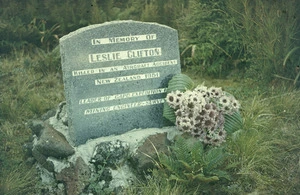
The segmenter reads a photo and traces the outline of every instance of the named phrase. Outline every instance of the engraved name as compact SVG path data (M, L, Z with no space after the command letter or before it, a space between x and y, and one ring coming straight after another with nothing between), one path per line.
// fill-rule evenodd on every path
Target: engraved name
M134 75L126 76L110 78L103 79L99 79L95 80L95 85L99 85L108 84L124 82L140 80L156 78L159 78L160 76L160 72L155 72L153 73L140 74Z
M160 47L156 47L158 48L147 48L143 49L133 50L120 51L103 53L89 54L89 62L92 63L102 62L109 61L122 60L138 58L152 57L156 56L160 56L162 55L162 51Z
M95 108L87 109L84 111L84 115L98 114L99 113L108 112L113 111L122 110L139 107L148 106L157 104L161 104L164 103L165 99L155 99L153 100L149 100L140 102L136 102L124 104L116 105L112 106L104 107Z
M107 38L95 39L91 39L92 46L93 45L109 44L120 43L133 42L140 41L155 40L157 38L156 35L157 34L147 34L145 35L135 35L125 36L117 37Z

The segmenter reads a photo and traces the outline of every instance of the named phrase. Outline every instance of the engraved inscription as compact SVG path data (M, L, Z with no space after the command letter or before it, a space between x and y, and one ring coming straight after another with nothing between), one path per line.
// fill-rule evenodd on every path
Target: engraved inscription
M86 104L102 102L107 101L122 99L129 98L144 96L156 94L166 93L167 89L168 88L160 88L156 89L153 89L149 90L139 91L128 93L116 94L109 96L104 96L92 98L81 99L79 100L79 104Z
M84 115L96 114L105 112L121 110L133 108L147 106L158 104L160 104L164 103L165 100L163 99L156 99L152 100L149 100L140 102L136 102L124 104L116 105L112 106L104 107L95 108L87 109L84 111Z
M164 66L175 65L178 63L176 59L173 60L161 61L144 63L134 64L120 66L116 66L101 68L90 69L78 70L72 71L72 76L81 76L95 74L105 73L119 71L135 70L136 69L148 68Z
M139 41L156 40L156 34L148 34L144 35L132 35L128 36L114 37L110 38L92 39L91 41L92 45L110 44L119 43L121 43L134 42Z
M131 81L142 80L146 79L159 78L160 76L160 72L156 72L152 73L140 74L127 76L119 77L112 78L100 79L95 80L95 85L111 84L114 83L124 82Z
M99 53L93 54L89 54L89 62L92 63L102 62L109 61L124 60L129 59L140 58L151 57L160 56L162 55L162 51L160 47L156 47L158 48L150 48L133 50L119 51L115 52Z

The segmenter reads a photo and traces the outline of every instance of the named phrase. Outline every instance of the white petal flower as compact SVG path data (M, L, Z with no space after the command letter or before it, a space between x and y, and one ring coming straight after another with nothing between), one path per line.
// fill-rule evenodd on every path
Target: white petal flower
M176 124L179 130L186 132L190 132L192 129L194 125L193 125L194 123L195 122L187 117L176 117Z
M225 95L221 96L219 99L219 103L221 107L230 106L231 104L231 100L233 100L229 97Z
M240 104L236 99L232 99L231 101L231 105L233 109L238 110L240 109Z
M216 98L221 97L223 94L223 92L221 88L214 87L210 87L208 90L211 96L211 97Z

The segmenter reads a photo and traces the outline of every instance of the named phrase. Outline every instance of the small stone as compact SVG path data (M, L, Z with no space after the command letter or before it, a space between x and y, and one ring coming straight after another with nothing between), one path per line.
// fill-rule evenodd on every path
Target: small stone
M133 165L137 171L137 172L142 174L145 173L149 172L149 169L153 169L154 167L153 159L157 161L158 161L158 158L157 153L163 153L167 154L169 153L168 149L168 145L170 145L170 142L167 137L167 133L161 133L153 135L152 135L147 138L143 144L138 148L137 153L133 158Z
M90 175L91 173L89 168L81 157L78 157L75 163L76 164L71 164L71 166L63 169L61 172L56 174L56 180L57 180L64 183L65 185L66 191L68 195L80 195L83 190L89 182Z
M105 142L101 143L97 145L95 150L94 155L91 160L91 163L95 164L97 168L98 165L103 166L114 168L121 165L124 162L128 159L129 153L129 145L119 140L115 140L117 141Z
M54 172L54 165L51 161L47 161L47 157L39 152L36 148L33 148L32 153L33 156L40 165L50 172Z
M75 153L74 149L73 148L67 141L63 134L57 131L50 125L49 126L49 121L44 122L44 129L36 144L34 144L34 148L47 157L54 157L59 159L61 158L65 158Z

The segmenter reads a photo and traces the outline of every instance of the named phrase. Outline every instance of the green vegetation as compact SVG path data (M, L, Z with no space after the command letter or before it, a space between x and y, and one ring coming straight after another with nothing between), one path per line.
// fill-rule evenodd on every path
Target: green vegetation
M182 67L185 73L191 77L196 86L205 82L205 86L218 86L232 94L242 105L241 114L243 121L226 139L225 143L221 146L225 155L221 164L216 168L227 173L230 177L206 183L197 179L201 168L206 166L197 159L202 159L209 151L205 146L202 155L182 159L177 149L185 145L171 145L172 154L168 156L161 155L161 162L157 162L158 167L146 180L137 182L135 186L127 190L129 194L206 194L210 192L225 194L243 194L256 192L262 194L297 194L300 190L300 169L299 160L300 126L299 55L299 5L296 0L285 1L243 0L149 0L145 1L135 0L93 0L85 1L73 0L59 1L51 0L47 1L29 0L25 1L7 0L0 0L0 90L0 194L35 194L39 192L38 183L35 170L27 159L22 145L30 139L31 133L25 124L29 119L38 118L49 110L54 109L58 103L64 100L64 96L58 44L58 39L64 35L81 27L112 20L127 19L162 23L178 29ZM190 145L198 154L201 147L196 145ZM216 176L207 172L203 175L208 178ZM174 162L180 167L168 166ZM186 182L181 182L171 174ZM192 185L197 180L198 185ZM183 170L179 174L178 169Z
M171 155L161 154L159 156L160 166L159 168L163 178L167 178L170 182L174 181L183 184L187 184L186 190L193 186L197 186L199 192L208 191L212 191L208 188L210 188L209 183L218 181L223 178L229 180L231 179L228 173L220 169L220 167L223 163L226 157L228 156L221 147L210 147L204 148L204 145L198 140L194 138L190 137L186 139L181 136L178 136L174 144L171 148Z
M225 144L218 148L215 157L219 157L224 160L218 161L218 171L211 173L211 177L204 174L198 180L197 176L205 170L204 168L208 163L202 163L206 156L200 142L194 142L191 137L180 138L180 141L171 146L171 156L161 154L159 162L156 162L159 168L153 171L152 177L148 178L147 183L140 183L134 192L136 193L142 189L152 193L165 194L159 189L165 189L176 194L184 193L185 194L242 194L255 192L265 194L297 194L299 190L299 185L298 185L300 173L299 160L299 144L300 134L299 130L300 124L299 115L300 101L300 91L292 91L284 93L274 94L266 97L256 96L242 102L242 111L243 121L238 130L228 136ZM225 178L213 181L213 179L206 182L204 178L213 178L221 173L224 174ZM212 162L216 162L214 158L210 158ZM205 152L211 148L204 148Z
M34 167L28 169L28 166L22 164L18 166L13 170L5 170L3 174L5 175L5 178L1 176L0 185L0 194L8 195L25 194L29 194L33 192L33 187L35 187L36 183L36 177L38 176L33 174L36 172Z

